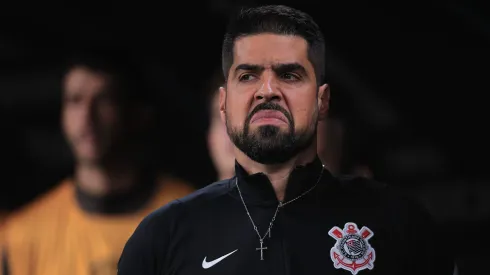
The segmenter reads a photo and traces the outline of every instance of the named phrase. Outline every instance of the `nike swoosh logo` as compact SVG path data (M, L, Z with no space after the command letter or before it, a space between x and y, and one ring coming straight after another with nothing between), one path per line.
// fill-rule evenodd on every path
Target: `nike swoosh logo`
M239 250L237 248L236 250L229 253L223 256L212 261L208 262L206 260L207 257L205 257L202 263L202 265L203 269L207 269L215 265L224 259Z

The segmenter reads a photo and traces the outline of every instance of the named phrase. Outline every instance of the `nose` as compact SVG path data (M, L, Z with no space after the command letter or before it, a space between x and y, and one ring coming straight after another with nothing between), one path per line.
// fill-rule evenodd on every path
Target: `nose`
M259 89L257 90L255 94L255 98L256 100L269 102L270 101L278 101L282 100L282 94L278 85L277 82L276 78L273 73L269 73L265 72L264 74L262 83Z

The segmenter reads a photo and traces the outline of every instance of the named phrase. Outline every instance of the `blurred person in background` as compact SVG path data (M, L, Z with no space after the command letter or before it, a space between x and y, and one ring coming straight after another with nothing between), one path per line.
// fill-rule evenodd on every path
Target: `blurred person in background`
M217 180L222 180L233 177L235 171L235 156L233 150L233 145L226 131L226 127L222 120L221 120L219 108L219 88L224 82L221 70L213 75L210 82L211 82L206 92L208 103L207 107L209 120L207 135L207 143L208 151L217 174Z
M343 125L339 119L331 118L327 118L318 122L317 131L317 151L319 157L331 173L335 175L339 174L341 170L341 166L343 145Z
M154 143L152 132L156 126L154 102L151 89L147 87L139 66L130 60L129 53L113 49L94 49L78 51L69 61L62 83L62 129L75 158L74 175L43 196L10 217L5 226L2 252L5 275L73 275L116 274L117 262L124 244L142 218L155 209L192 192L194 188L188 183L161 173L152 151Z
M346 129L348 126L344 120L337 116L332 116L318 122L317 133L318 136L317 149L319 157L331 173L337 176L345 175L354 176L358 176L366 178L373 178L373 174L367 160L361 156L354 154L349 150L345 149L353 144L348 142L355 142L351 140L347 140ZM357 136L354 138L358 139L361 137Z

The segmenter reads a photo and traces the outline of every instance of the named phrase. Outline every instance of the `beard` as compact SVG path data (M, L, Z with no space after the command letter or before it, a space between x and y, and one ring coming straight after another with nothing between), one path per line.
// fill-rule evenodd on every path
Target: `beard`
M226 122L226 126L229 137L236 147L244 153L251 159L262 164L280 164L288 161L305 149L311 145L316 134L316 123L304 129L295 130L295 125L291 115L285 109L279 105L271 102L267 102L257 105L251 113L247 117L244 124L243 129L239 129L231 127L227 117ZM272 110L279 111L287 118L289 128L285 131L279 127L272 125L263 125L251 132L250 125L251 118L258 112L265 110Z

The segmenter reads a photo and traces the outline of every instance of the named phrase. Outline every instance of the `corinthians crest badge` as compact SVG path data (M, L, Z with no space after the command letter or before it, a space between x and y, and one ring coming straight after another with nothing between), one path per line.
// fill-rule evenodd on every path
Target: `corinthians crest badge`
M355 275L360 271L366 269L372 270L374 267L375 255L375 251L367 241L374 235L370 229L364 226L360 231L355 223L346 223L343 230L336 226L327 233L336 240L336 244L331 249L330 254L331 258L334 263L334 267L338 269L342 268L350 272Z

